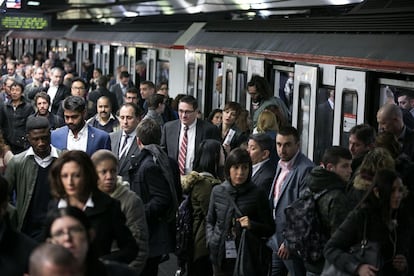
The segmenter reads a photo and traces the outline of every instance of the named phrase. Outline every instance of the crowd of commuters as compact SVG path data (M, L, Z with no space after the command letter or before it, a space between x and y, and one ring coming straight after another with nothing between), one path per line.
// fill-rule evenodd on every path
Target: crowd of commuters
M47 59L37 58L27 68L9 58L4 64L0 97L0 275L130 275L157 276L159 266L176 247L176 213L183 199L189 199L192 222L188 258L178 258L178 268L189 275L234 275L235 269L240 269L240 247L248 251L244 264L255 275L274 276L321 275L328 262L350 275L413 275L414 249L412 239L414 203L412 177L414 166L414 132L406 122L411 110L409 93L399 94L398 102L385 104L377 112L378 134L371 125L356 125L349 131L349 148L327 144L322 148L318 148L321 162L316 164L301 152L301 138L298 130L289 124L290 113L283 101L273 95L265 78L253 75L246 88L252 100L252 114L235 102L222 103L223 109L214 109L204 121L201 117L197 99L189 95L179 95L173 100L168 94L168 82L155 83L146 80L145 63L137 62L138 82L134 84L126 66L119 66L115 77L111 80L89 62L83 63L83 72L75 72L71 59L62 61L51 51ZM323 257L317 260L306 260L289 246L284 233L287 222L285 209L307 192L322 195L316 199L315 209L320 219L321 232L326 238ZM355 258L349 252L350 247L364 239L378 243L382 262L376 266Z

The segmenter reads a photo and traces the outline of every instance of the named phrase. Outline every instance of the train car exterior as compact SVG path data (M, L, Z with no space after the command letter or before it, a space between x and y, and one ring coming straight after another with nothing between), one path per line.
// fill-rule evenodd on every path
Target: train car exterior
M106 74L115 72L116 67L123 64L135 78L135 64L142 59L146 65L146 78L156 83L168 80L171 97L181 94L192 94L198 99L202 115L206 117L213 108L222 108L227 101L236 101L253 113L250 96L246 91L246 85L252 75L257 74L265 77L273 88L274 96L282 99L289 108L291 124L298 128L302 136L302 151L315 162L319 162L324 149L330 145L340 145L347 146L350 129L357 124L366 123L376 126L376 112L381 105L387 102L396 102L396 97L403 91L414 91L414 53L411 48L414 43L414 17L412 13L400 13L380 16L359 14L337 17L279 19L263 21L201 22L173 24L158 23L153 26L139 27L121 31L108 28L104 30L79 26L57 31L27 32L11 31L4 38L16 54L26 51L53 50L60 53L62 57L70 53L75 55L78 67L85 59L89 59Z

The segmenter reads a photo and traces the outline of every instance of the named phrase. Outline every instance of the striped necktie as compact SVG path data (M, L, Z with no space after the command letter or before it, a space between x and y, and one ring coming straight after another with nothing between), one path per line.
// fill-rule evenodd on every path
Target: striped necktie
M185 175L185 171L186 159L187 152L188 136L187 137L188 126L185 126L184 128L184 132L181 143L179 151L179 156L178 160L180 173L181 175Z

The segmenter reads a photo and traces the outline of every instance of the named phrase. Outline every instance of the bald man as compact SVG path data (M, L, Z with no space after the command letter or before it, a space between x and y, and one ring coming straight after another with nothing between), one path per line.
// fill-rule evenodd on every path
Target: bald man
M403 145L402 152L409 156L409 158L414 162L414 131L407 127L405 125L403 121L403 115L401 110L399 106L392 104L386 104L379 109L377 113L377 120L379 132L389 132L393 134L398 138L399 142Z

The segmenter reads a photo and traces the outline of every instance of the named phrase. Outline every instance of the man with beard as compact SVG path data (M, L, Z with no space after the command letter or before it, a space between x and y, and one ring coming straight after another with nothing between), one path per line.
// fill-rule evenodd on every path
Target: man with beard
M60 154L60 150L58 150L50 144L50 132L49 121L44 117L41 116L37 117L32 117L27 120L26 127L27 139L31 147L23 152L14 156L8 164L5 174L5 177L9 183L10 191L16 191L17 230L41 242L41 232L48 208L48 205L51 198L48 180L48 172L53 162Z
M64 150L64 149L71 150L81 150L86 152L90 156L96 151L100 149L111 149L110 139L109 134L104 131L93 127L86 124L85 120L86 116L86 104L84 98L77 96L70 96L63 101L63 103L65 126L52 132L51 140L53 145L58 148Z
M30 115L29 117L36 117L40 116L45 117L48 119L51 130L53 130L60 127L64 125L64 122L62 118L56 115L49 112L50 100L50 96L45 92L38 92L34 98L34 100L35 106L37 110L35 114Z
M87 122L87 124L99 129L103 130L109 133L111 133L118 130L119 128L119 122L117 118L112 114L112 109L111 102L109 98L105 96L101 96L97 101L97 113L94 117L90 118Z
M282 113L286 120L289 120L289 112L286 106L282 100L278 97L274 97L269 85L265 78L257 75L253 75L250 81L248 82L247 87L248 92L251 97L254 112L253 115L253 123L255 128L260 114L260 113L266 109L269 105L275 105L281 109Z

